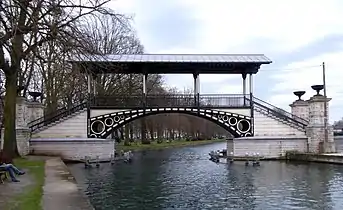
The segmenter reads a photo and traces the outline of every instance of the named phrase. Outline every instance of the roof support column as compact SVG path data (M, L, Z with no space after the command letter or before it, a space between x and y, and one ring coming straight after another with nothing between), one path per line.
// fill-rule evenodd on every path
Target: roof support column
M245 107L246 105L246 82L247 74L245 73L242 74L243 84L243 103Z
M253 95L253 75L251 74L249 74L249 87L250 91L249 89L250 95L250 101L248 102L250 102L251 116L253 120L254 114L254 110ZM253 127L253 122L252 125Z
M194 94L195 106L197 107L199 106L200 90L200 78L198 73L194 73L193 75L194 81Z
M95 73L93 76L93 95L96 96L96 90L97 92L96 87L96 82L97 76Z
M91 74L87 74L87 78L88 88L88 95L92 94L91 93L91 85L92 81Z
M146 73L144 73L142 77L142 83L143 87L142 91L143 93L142 97L143 107L143 112L145 115L145 111L147 104L147 88L146 86L148 74ZM151 142L147 139L146 134L146 130L147 132L146 125L146 119L144 116L141 120L141 140L142 144L148 144Z
M147 78L148 74L143 74L143 79L142 77L143 81L142 80L143 88L143 96L146 97L147 92L146 81L147 83Z

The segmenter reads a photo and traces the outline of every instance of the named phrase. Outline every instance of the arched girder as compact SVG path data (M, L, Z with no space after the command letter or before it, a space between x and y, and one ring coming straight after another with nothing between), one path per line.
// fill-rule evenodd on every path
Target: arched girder
M106 138L116 129L121 127L130 122L140 118L152 115L167 113L181 113L200 117L213 122L222 127L230 133L236 138L240 137L253 136L253 127L252 123L253 121L251 117L234 113L224 111L220 111L209 109L181 108L149 108L145 109L135 109L124 111L115 112L94 117L91 118L88 128L88 138Z

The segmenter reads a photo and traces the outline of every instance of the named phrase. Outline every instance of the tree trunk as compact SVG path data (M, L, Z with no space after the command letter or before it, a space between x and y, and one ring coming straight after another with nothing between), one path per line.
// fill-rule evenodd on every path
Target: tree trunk
M6 80L5 84L6 90L5 98L4 111L4 130L5 128L4 137L4 146L3 148L5 153L11 158L17 157L19 155L18 153L16 141L16 108L17 86L17 75L15 72L14 74L10 74L6 75Z
M129 125L125 125L124 129L125 135L124 139L125 137L124 144L125 146L129 146L130 145L129 130Z
M146 125L146 120L144 116L141 120L141 143L144 144L150 144L150 140L146 138L146 130L147 132Z

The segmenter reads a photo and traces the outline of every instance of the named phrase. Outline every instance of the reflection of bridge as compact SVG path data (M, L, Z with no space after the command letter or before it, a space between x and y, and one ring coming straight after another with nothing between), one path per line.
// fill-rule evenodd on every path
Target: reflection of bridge
M282 145L283 139L290 136L302 141L307 138L305 131L311 121L287 112L255 97L253 93L253 75L257 73L261 65L271 63L271 61L263 55L111 55L98 58L87 58L71 61L73 67L88 75L88 100L71 108L58 110L49 116L43 116L29 123L32 139L38 138L42 139L56 137L61 138L106 139L115 130L134 120L147 116L164 113L182 113L200 117L216 123L228 131L236 138L243 140L247 137L252 145L258 145L262 142L264 146L254 148L266 150L268 154L261 154L265 156L270 155L274 147L283 154L286 149L295 149L299 147L305 147L295 141L288 141ZM94 81L97 75L114 73L131 74L141 74L143 84L141 95L98 95ZM194 93L190 94L152 95L147 94L146 83L148 74L193 74L194 82ZM200 94L199 74L241 74L243 83L242 94L223 94L217 95L207 94ZM256 143L252 137L271 136L276 140L269 142L258 140ZM238 142L234 150L238 152L246 151L246 146L239 146ZM248 92L246 82L247 78L249 79ZM292 113L295 113L297 108L292 108ZM313 116L317 112L311 112ZM311 135L316 135L312 131Z

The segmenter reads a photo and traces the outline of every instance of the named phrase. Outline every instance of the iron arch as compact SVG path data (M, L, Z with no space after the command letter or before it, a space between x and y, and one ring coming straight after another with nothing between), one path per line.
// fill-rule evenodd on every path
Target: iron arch
M115 112L94 117L90 118L89 122L88 131L88 138L101 138L106 139L112 132L112 131L123 126L128 123L143 117L159 114L168 113L179 113L191 115L200 117L213 122L222 127L230 133L236 138L241 137L253 136L253 121L251 117L230 112L207 109L185 108L149 108L145 109L131 109L133 110Z

